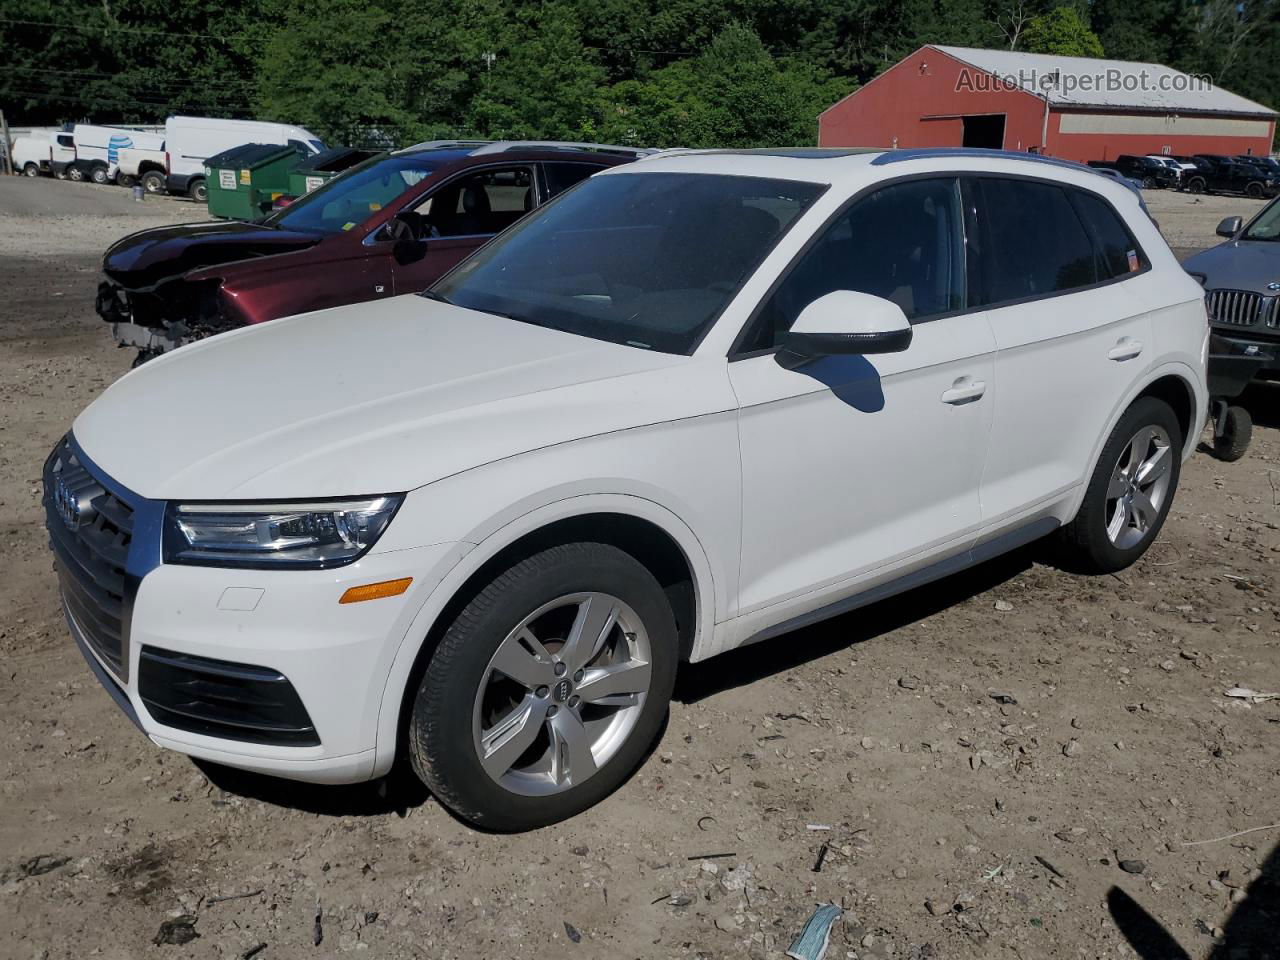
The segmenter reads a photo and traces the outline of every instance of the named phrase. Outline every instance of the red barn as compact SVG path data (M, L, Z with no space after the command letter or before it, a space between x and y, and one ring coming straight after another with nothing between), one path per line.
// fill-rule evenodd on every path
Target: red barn
M819 118L819 145L834 147L887 147L968 146L1039 152L1076 161L1109 160L1121 154L1269 154L1275 133L1276 111L1216 87L1206 80L1161 65L994 50L926 45L823 112Z

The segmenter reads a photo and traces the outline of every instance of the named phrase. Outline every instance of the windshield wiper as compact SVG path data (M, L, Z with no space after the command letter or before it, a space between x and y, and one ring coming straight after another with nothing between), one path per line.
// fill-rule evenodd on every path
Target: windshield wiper
M432 290L429 289L422 292L420 296L431 300L449 305L454 305L452 301L445 296Z

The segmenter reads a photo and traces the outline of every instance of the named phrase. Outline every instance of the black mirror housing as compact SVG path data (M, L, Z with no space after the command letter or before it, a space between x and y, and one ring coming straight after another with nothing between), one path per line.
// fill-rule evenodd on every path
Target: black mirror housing
M1216 229L1216 235L1229 239L1234 237L1240 230L1243 222L1241 216L1231 216L1223 219L1218 225Z

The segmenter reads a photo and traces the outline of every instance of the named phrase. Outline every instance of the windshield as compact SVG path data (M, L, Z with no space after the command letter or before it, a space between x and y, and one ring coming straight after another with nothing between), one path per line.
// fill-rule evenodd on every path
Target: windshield
M423 156L396 156L382 155L370 159L333 178L263 221L267 226L313 233L333 234L352 229L395 200L435 171L435 165Z
M629 173L591 178L518 223L435 285L427 295L466 307L589 337L670 353L689 353L760 261L825 187L818 184L737 176L670 173Z
M1280 200L1273 200L1255 219L1243 237L1248 240L1263 240L1274 241L1280 239Z

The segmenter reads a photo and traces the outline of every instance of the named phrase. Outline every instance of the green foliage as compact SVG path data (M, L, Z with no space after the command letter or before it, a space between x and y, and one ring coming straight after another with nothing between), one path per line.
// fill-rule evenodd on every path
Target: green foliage
M742 146L813 143L818 112L924 43L952 44L1152 61L1203 74L1259 102L1280 106L1280 0L182 0L0 0L0 104L13 124L76 122L159 122L175 112L297 121L333 142L379 145L457 136L618 140L645 145Z
M1101 58L1104 53L1102 43L1076 8L1072 6L1061 6L1030 20L1023 37L1022 48L1029 52L1070 56Z

